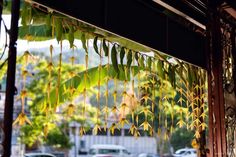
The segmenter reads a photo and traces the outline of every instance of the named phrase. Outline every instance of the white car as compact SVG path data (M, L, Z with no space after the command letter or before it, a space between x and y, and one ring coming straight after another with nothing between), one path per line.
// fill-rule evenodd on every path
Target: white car
M28 153L23 156L25 157L57 157L53 155L48 153Z
M132 157L131 153L129 153L125 147L118 145L111 145L108 144L104 145L94 145L90 148L88 154L89 152L89 157Z
M139 157L159 157L159 155L152 153L142 153L137 156Z
M192 148L182 148L184 149L180 149L175 152L176 153L172 155L175 157L197 157L197 150Z

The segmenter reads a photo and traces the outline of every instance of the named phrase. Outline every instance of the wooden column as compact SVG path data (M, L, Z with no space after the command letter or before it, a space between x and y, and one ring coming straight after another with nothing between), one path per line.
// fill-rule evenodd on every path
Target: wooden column
M20 4L20 0L12 0L11 17L11 19L10 40L8 58L7 76L6 89L6 95L4 113L4 133L5 137L3 143L3 156L1 157L10 157L11 155L11 146L12 132L13 112L14 97L15 87L15 81L16 61L16 54L17 56L16 47L17 47L16 43L18 35L18 26L19 14Z
M208 64L209 62L208 69L208 91L209 113L209 140L208 144L209 152L208 156L213 157L221 156L222 157L226 157L226 144L225 121L225 112L224 103L223 80L223 72L222 65L223 57L221 40L221 36L220 19L218 15L217 5L215 0L209 0L208 7L208 13L207 38Z
M232 52L234 64L233 67L234 65L233 71L234 85L234 92L236 95L236 41L235 37L236 39L235 33L236 35L236 27L233 27L231 34L231 38L232 48Z

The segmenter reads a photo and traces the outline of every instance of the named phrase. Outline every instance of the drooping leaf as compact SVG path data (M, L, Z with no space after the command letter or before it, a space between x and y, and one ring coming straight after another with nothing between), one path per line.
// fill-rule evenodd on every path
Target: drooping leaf
M106 41L107 40L103 39L103 49L106 57L107 56L108 56L109 51L108 47L106 43Z
M192 79L192 83L197 83L197 68L192 67L190 71L190 72Z
M28 10L26 4L24 4L22 9L21 12L21 24L24 26L28 25L27 24L28 14Z
M48 14L46 17L46 22L47 30L50 30L52 26L51 25L51 14Z
M160 78L164 79L164 66L163 61L159 60L158 59L157 66L157 73Z
M119 69L117 59L117 54L116 45L113 45L111 52L111 59L113 67L117 73L117 77L118 76L120 72Z
M148 57L148 61L147 66L148 64L148 70L151 71L152 65L152 61L151 57Z
M129 71L132 61L132 51L130 49L127 56L127 68Z
M144 69L145 69L144 58L144 56L142 55L140 55L139 58L138 62L139 60L139 66Z
M63 30L62 23L62 19L60 18L56 18L55 21L55 28L56 38L59 43L62 39Z
M97 44L98 37L97 35L94 39L93 44L94 49L96 53L100 56L100 55Z
M123 46L120 51L120 62L123 72L124 70L123 61L125 54L125 48Z
M74 45L74 27L72 26L70 26L69 29L68 39L70 44L70 48L72 48Z
M135 59L137 62L138 64L139 62L139 57L138 52L135 52Z
M169 80L173 88L176 88L176 84L175 71L175 66L170 65L169 64L168 71Z
M86 53L87 55L88 53L88 51L86 43L86 38L84 33L82 33L81 38L82 45Z

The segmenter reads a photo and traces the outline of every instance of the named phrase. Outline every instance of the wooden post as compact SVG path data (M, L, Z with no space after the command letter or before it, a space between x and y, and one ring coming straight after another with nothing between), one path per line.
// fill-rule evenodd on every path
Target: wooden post
M225 113L224 102L223 79L223 71L222 67L223 57L221 41L221 34L220 19L218 15L217 5L215 0L209 0L208 7L208 16L207 14L208 19L207 32L208 59L208 90L209 112L209 139L208 146L210 150L208 156L213 157L219 156L226 157L227 154L226 149L226 144L225 121Z
M14 94L15 88L15 81L16 61L16 54L17 56L16 47L16 43L18 35L18 26L19 14L20 4L20 0L12 0L11 15L11 20L10 39L9 47L8 62L7 74L6 91L6 95L4 113L4 133L5 137L3 143L3 156L1 157L10 157L11 155L11 144L13 115Z
M232 31L230 37L231 35L232 50L232 52L234 64L233 66L234 66L233 72L234 84L234 92L236 95L236 42L235 37L236 39L235 33L236 35L236 27L233 27Z

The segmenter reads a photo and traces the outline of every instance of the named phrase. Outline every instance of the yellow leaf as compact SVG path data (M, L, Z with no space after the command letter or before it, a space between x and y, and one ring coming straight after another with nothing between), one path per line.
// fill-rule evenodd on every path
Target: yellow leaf
M150 100L151 100L151 99L148 94L146 94L140 99L143 100L144 100L147 105L147 101Z
M136 118L136 122L138 126L139 121L139 118L137 114L135 120Z
M189 127L192 131L194 128L194 122L192 122Z
M199 147L197 142L196 139L193 139L191 143L191 146L196 149L200 148Z
M26 70L23 70L22 73L23 78L27 77L28 76L32 76L30 77L34 76Z
M113 106L111 110L112 113L115 114L119 111L117 107L118 106Z
M69 71L69 77L71 78L76 76L76 73L73 71Z
M117 95L117 91L114 91L113 94L114 99L116 100Z
M111 79L109 78L111 77L107 76L105 78L104 76L104 81L107 82Z
M129 96L126 91L123 91L122 94L123 97L126 98L126 96Z
M149 127L151 128L151 125L147 122L149 121L145 121L139 126L142 127L143 127L144 131L148 131Z
M29 58L32 58L32 56L30 52L29 51L25 51L23 55L23 57L26 63L27 64L29 60Z
M149 131L150 136L152 137L154 134L154 129L152 128L150 128Z
M201 123L200 119L196 118L194 121L195 125L198 126L199 126L200 122Z
M164 140L168 140L169 138L169 137L166 131L164 134Z
M125 124L129 124L129 122L125 119L127 118L121 118L121 121L120 119L119 123L121 126L123 128Z
M107 122L105 122L103 128L106 133L107 127Z
M109 113L109 109L106 105L102 110L102 112L106 114Z
M180 126L178 127L181 128L185 125L187 124L181 119L180 119L176 125Z
M157 133L159 137L161 134L161 128L158 128L158 129Z
M204 130L205 130L207 126L206 123L201 123L200 125L203 131Z
M21 99L22 98L25 98L27 95L27 91L26 90L22 90L20 94Z
M53 63L51 62L49 62L47 67L48 71L52 71L53 67Z
M21 126L25 124L26 123L30 124L31 125L32 125L31 121L30 121L26 115L26 114L21 112L13 123L13 125L16 125L17 123Z
M113 136L114 134L115 129L118 129L116 124L114 123L112 123L111 127L109 128L109 132L110 131Z
M143 108L139 114L144 113L145 117L146 119L148 115L153 115L153 113L148 109L150 108L147 107Z
M138 130L136 129L134 133L134 137L136 138L140 136L140 134Z
M207 116L205 112L204 112L199 116L204 119L205 119L206 115Z
M129 131L133 136L136 129L137 129L135 125L136 124L132 124L129 130Z
M126 109L128 109L128 105L126 103L122 103L120 109L123 113L122 113L124 116Z
M43 132L45 137L47 137L48 133L48 126L49 125L45 124L43 129L45 130Z
M200 133L197 129L194 135L198 140L200 137Z
M178 103L182 104L182 103L186 101L181 97L180 97L178 101Z
M73 66L75 59L75 57L73 55L70 59L70 60Z
M154 85L156 84L156 81L154 77L149 81Z
M93 129L93 135L97 135L98 131L101 131L101 129L99 125L97 124L96 123Z
M147 89L150 88L148 83L146 83L143 85L142 86L145 90L145 91L149 90Z
M69 104L66 110L66 112L68 116L72 116L74 113L76 109L76 106L75 105L71 103L72 104Z
M86 132L84 126L80 126L79 131L79 135L82 136L86 134Z

